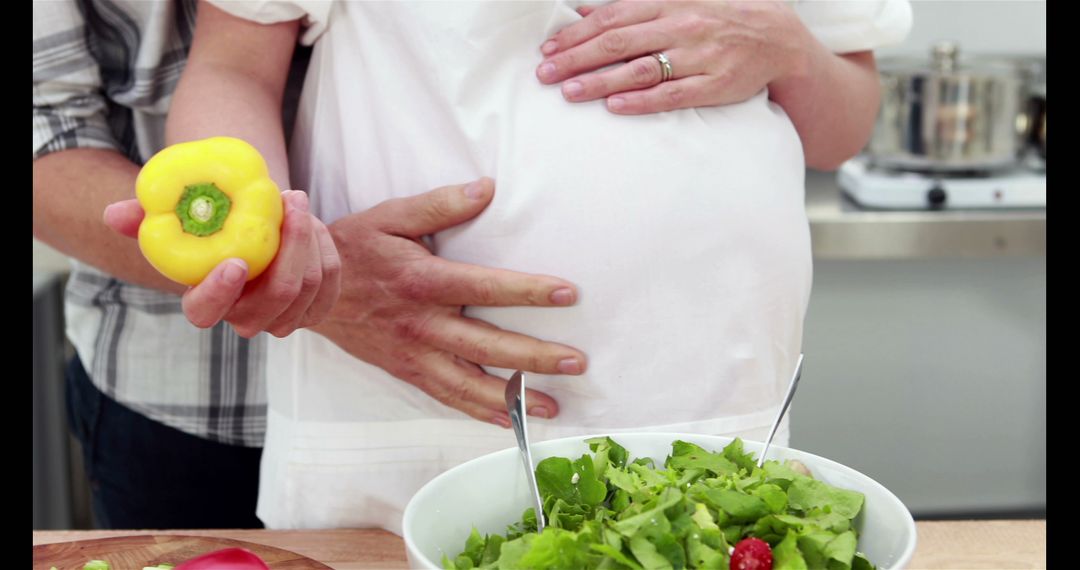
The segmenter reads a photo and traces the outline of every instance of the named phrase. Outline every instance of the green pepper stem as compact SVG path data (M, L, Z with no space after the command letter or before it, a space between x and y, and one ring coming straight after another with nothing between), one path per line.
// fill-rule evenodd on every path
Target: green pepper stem
M201 196L193 200L189 210L189 215L193 218L201 222L207 222L213 217L214 207L213 202L204 196Z
M211 235L221 230L231 207L231 201L228 196L212 183L202 183L187 186L176 207L176 214L180 221L185 232L202 237Z

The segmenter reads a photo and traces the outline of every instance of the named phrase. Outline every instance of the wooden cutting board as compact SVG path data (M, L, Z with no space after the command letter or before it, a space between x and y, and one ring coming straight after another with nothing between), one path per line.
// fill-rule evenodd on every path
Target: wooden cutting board
M54 566L59 570L81 570L88 561L96 559L108 562L112 570L140 570L145 566L169 563L176 565L203 554L227 548L238 547L247 549L259 556L272 569L327 570L331 567L293 552L260 544L230 539L193 536L163 535L138 535L79 541L46 544L33 547L33 570L48 570Z

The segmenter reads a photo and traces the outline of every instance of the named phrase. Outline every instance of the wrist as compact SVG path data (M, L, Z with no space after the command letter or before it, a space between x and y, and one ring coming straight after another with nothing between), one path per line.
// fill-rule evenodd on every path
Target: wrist
M797 15L791 10L789 24L785 29L786 45L784 63L779 74L767 84L773 98L782 98L788 94L806 90L806 85L821 75L827 63L827 58L831 55L825 48L798 19Z

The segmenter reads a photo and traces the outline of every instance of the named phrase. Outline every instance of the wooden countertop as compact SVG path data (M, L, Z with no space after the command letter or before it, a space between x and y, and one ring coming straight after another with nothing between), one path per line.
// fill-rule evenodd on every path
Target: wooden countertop
M951 569L960 570L993 569L997 570L1046 569L1046 520L993 520L989 521L917 521L918 546L909 570ZM292 551L324 563L338 570L407 568L403 543L400 537L382 530L293 530L283 531L261 530L173 530L167 531L33 531L33 545L139 534L193 535L234 539L263 544Z

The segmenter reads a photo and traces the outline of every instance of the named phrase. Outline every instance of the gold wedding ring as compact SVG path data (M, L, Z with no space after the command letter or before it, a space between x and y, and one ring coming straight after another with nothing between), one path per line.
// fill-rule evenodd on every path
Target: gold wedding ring
M662 76L661 77L661 82L671 79L673 72L672 64L666 55L662 52L650 54L660 63Z

